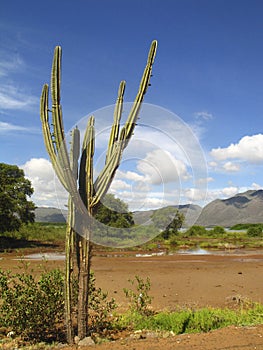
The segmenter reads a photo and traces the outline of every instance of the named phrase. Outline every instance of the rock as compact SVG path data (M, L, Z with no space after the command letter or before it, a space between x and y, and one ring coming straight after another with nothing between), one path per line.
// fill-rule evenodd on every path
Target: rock
M91 337L86 337L78 342L78 346L95 346L95 343Z
M77 344L79 343L80 339L78 336L75 336L74 339L74 343Z

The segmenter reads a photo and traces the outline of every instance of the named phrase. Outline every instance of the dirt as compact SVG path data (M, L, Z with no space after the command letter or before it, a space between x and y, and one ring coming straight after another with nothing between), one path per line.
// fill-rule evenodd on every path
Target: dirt
M97 253L93 258L93 268L95 272L97 283L102 289L108 291L110 297L114 297L122 310L127 309L127 301L123 292L123 288L131 288L128 279L138 275L144 278L149 277L151 281L152 309L157 310L167 310L172 311L184 306L198 308L203 306L220 307L236 307L238 303L248 300L263 302L263 252L247 251L229 252L223 254L197 255L183 255L179 254L158 256L136 256L136 252ZM237 328L230 327L204 334L196 334L173 336L166 339L162 338L133 339L127 335L125 338L110 343L94 346L102 350L113 349L144 349L194 349L207 350L240 349L244 350L263 349L263 324L262 326ZM19 270L20 261L15 259L22 253L1 253L0 267L4 269L10 269L14 272ZM30 261L30 266L40 273L45 268L63 267L64 262L60 260L44 262L38 261Z

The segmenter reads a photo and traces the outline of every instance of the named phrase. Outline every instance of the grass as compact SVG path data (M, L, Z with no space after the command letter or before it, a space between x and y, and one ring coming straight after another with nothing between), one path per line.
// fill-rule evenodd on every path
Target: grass
M121 316L118 321L117 326L120 328L125 328L130 327L135 330L171 331L176 334L189 333L195 333L206 332L232 325L237 326L255 326L263 323L263 304L254 303L248 306L241 305L238 310L225 309L205 308L194 310L188 309L175 312L163 312L150 316L146 317L137 313L128 313Z

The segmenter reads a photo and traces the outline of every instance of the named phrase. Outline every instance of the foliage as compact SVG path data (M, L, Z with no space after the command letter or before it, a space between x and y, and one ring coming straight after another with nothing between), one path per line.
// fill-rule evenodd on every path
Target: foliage
M184 233L184 236L188 237L197 236L202 236L207 235L207 231L206 231L205 227L197 225L195 225L191 227Z
M149 296L149 292L151 287L151 283L149 277L146 278L146 281L142 278L140 276L136 275L134 280L130 279L127 281L134 287L133 289L129 289L125 288L123 290L125 294L126 298L128 298L130 302L130 309L132 312L136 312L142 315L146 315L146 316L151 314L151 310L149 310L149 305L151 304L152 298L153 297Z
M33 276L33 271L28 271L27 265L25 271L21 273L13 274L9 271L5 272L0 269L0 327L6 327L15 332L16 335L20 335L25 339L40 341L41 340L47 341L59 338L59 327L63 324L64 314L64 284L65 276L61 270L55 269L49 272L44 272L39 279ZM97 288L94 273L91 273L90 286L90 301L89 305L90 315L90 331L101 333L106 327L110 328L111 319L110 314L117 307L114 298L108 300L107 293L103 292L101 288ZM78 290L78 285L76 280L74 280L73 286L73 308L76 309Z
M221 226L216 226L211 230L209 232L210 234L215 236L219 236L224 234L225 233L225 229Z
M101 333L105 329L109 329L112 327L111 318L112 311L117 308L117 305L114 298L108 299L108 292L103 292L101 288L96 288L96 281L95 276L93 272L91 272L89 294L90 294L89 305L90 312L89 314L90 324L91 322L90 332L94 332Z
M247 235L250 237L258 237L262 236L262 225L257 225L253 226L250 226L247 230Z
M237 224L231 227L230 230L247 230L248 228L258 226L262 228L263 230L263 224L261 223L257 223L253 224L249 223L240 224L242 223L238 224Z
M181 228L184 221L184 216L177 208L170 206L154 211L154 212L151 217L152 220L154 224L158 229L162 230L162 234L163 238L168 239L169 239L171 235L176 234L180 228Z
M22 223L28 223L34 221L34 212L35 206L33 202L27 199L33 194L33 189L29 180L25 178L24 171L20 169L15 165L9 165L4 163L0 163L0 220L1 224L0 229L0 233L7 231L18 230Z
M133 328L139 330L143 329L159 331L171 331L177 334L187 333L206 332L216 329L232 325L239 326L249 326L260 324L263 322L263 305L257 303L248 305L245 309L243 305L237 310L226 309L204 308L195 310L189 309L185 309L175 312L162 312L145 317L139 313L135 313L123 315L119 320L120 325L124 328L133 325Z
M117 198L112 194L107 194L104 198L102 204L101 202L96 212L96 219L100 222L108 226L120 228L126 228L131 227L134 223L132 213L128 211L128 205L124 202L118 198Z
M0 295L1 299L0 312L0 325L8 328L25 338L40 340L47 340L51 335L56 337L56 327L62 321L64 314L64 303L63 299L64 287L63 273L59 270L54 270L50 272L43 273L38 281L34 278L32 274L24 272L12 275L11 273L0 270Z

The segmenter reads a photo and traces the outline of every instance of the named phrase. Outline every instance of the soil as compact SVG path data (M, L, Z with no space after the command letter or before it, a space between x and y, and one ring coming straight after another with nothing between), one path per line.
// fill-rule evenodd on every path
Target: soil
M96 252L92 261L98 286L109 293L109 297L114 297L119 306L120 310L125 310L127 306L127 301L123 292L123 288L130 288L128 281L138 275L144 278L149 277L151 281L151 288L150 295L153 296L152 307L156 311L165 309L171 311L185 306L189 307L198 308L205 306L218 307L236 307L239 302L249 300L263 303L263 251L240 251L236 252L230 251L206 255L185 255L179 254L158 256L154 255L143 256L142 252L119 252ZM186 350L190 349L211 350L240 349L244 350L263 349L263 325L255 327L230 327L204 334L187 334L165 338L158 338L134 339L128 335L113 342L94 346L100 350L117 349L142 350L147 349L165 349ZM10 269L14 272L19 271L21 264L18 259L21 253L2 253L0 263L1 269ZM64 263L62 260L45 262L30 260L30 266L40 273L45 268L63 267ZM31 249L23 252L24 255L32 252L37 253L36 249ZM74 349L77 347L66 347L65 350Z

